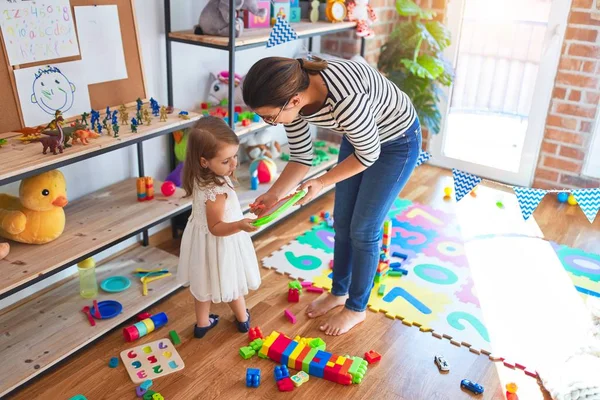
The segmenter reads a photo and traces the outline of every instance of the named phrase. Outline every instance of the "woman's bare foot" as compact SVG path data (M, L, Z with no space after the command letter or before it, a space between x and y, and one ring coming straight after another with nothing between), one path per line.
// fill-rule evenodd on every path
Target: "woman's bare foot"
M347 295L343 296L336 296L329 293L325 296L323 296L312 302L307 308L306 313L309 318L315 318L325 314L332 309L339 306L344 305L346 300L348 297Z
M320 330L325 332L326 335L338 336L347 332L366 318L366 312L355 312L344 307L341 311L334 315L324 324L320 328Z

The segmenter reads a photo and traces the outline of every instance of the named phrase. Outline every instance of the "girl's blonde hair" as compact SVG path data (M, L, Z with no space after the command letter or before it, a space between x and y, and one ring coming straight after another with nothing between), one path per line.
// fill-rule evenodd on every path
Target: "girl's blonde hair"
M195 186L204 187L212 185L222 186L227 183L222 177L218 176L208 168L203 168L200 161L202 157L208 160L214 158L223 144L239 145L239 138L222 119L211 116L205 116L198 121L190 130L188 136L186 156L182 176L182 186L186 193L186 197L192 196Z
M310 80L309 75L316 75L327 68L328 62L312 55L311 60L305 59L296 59L280 57L269 57L261 59L252 66L244 78L243 89L243 95L244 103L253 109L267 106L272 107L283 107L293 96L306 90L309 86Z

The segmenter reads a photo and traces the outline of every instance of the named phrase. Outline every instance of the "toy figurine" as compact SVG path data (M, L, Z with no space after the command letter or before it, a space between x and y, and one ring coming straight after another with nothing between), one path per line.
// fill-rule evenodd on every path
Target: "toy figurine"
M313 24L314 23L318 22L319 16L319 6L320 4L319 0L313 0L311 3L310 20Z
M111 124L116 125L114 124L118 124L117 116L118 112L116 110L114 111L113 111L111 119Z
M55 156L57 154L56 150L58 149L60 153L63 153L64 147L64 135L62 125L64 123L64 119L60 110L55 110L55 117L42 131L55 131L57 134L52 134L45 136L33 139L30 141L38 141L42 144L43 148L43 154L46 154L49 148Z
M371 26L376 20L376 14L369 4L369 0L353 0L355 1L348 4L347 9L348 17L349 21L357 21L356 35L360 37L371 38L375 36L375 33L371 27Z
M109 106L107 106L106 109L106 116L109 117L110 117L111 113Z
M119 135L119 130L120 128L118 124L117 123L113 123L113 126L114 138L118 138L119 137L118 133Z
M140 111L142 107L143 103L143 101L138 97L137 101L136 99L137 111Z
M102 126L98 121L97 126L97 133L102 134Z
M130 126L132 134L133 133L137 133L137 125L136 125L132 123Z
M2 148L2 146L7 144L7 140L5 139L0 139L0 148Z
M167 110L165 106L161 106L160 111L160 122L166 122L167 120Z
M146 108L144 108L142 114L143 112L143 119L147 126L149 126L151 122L151 120L148 109Z
M152 111L152 115L154 116L158 116L159 114L159 110L160 108L158 102L152 98L150 100L150 106Z
M108 122L108 120L106 120L106 123L104 127L106 129L107 133L108 136L109 134L109 137L112 133L111 129L111 125Z
M85 125L88 125L87 118L90 115L86 112L85 111L82 115L81 113L81 123Z
M79 129L81 130L77 130L72 134L74 135L73 142L74 144L78 141L83 145L85 145L89 144L88 139L93 138L98 138L100 135L94 132L90 131L86 129Z

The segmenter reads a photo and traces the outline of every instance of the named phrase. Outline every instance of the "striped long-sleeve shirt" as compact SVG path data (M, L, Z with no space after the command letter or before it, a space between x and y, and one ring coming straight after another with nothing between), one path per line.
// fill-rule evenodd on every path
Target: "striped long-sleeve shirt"
M328 88L328 96L322 108L312 115L300 115L291 123L285 125L290 149L290 160L311 166L313 155L313 145L308 123L345 134L355 149L355 156L367 168L379 158L381 143L401 137L416 119L416 113L408 96L378 71L365 63L346 60L328 61L328 68L320 72Z

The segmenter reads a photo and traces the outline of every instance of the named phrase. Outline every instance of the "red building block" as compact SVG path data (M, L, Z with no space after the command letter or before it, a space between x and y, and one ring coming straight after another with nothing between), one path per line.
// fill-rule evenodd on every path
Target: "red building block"
M242 120L242 126L244 126L245 127L250 126L251 122L249 119L246 119Z
M290 288L288 292L288 302L299 302L299 293L298 289L294 288Z
M296 322L296 318L294 314L290 311L286 309L284 312L284 314L289 320L292 324L295 324Z
M381 355L378 353L372 350L370 351L365 353L365 360L370 364L372 364L381 360Z
M319 293L323 293L324 290L322 288L316 287L309 287L305 290L307 290L307 292Z
M293 391L294 387L294 385L289 376L278 381L277 382L278 389L282 392L286 392Z
M240 113L242 112L242 107L240 106L235 106L234 109L235 112Z
M263 334L260 328L261 327L252 327L248 332L248 336L250 341L252 341L258 338L263 338Z

